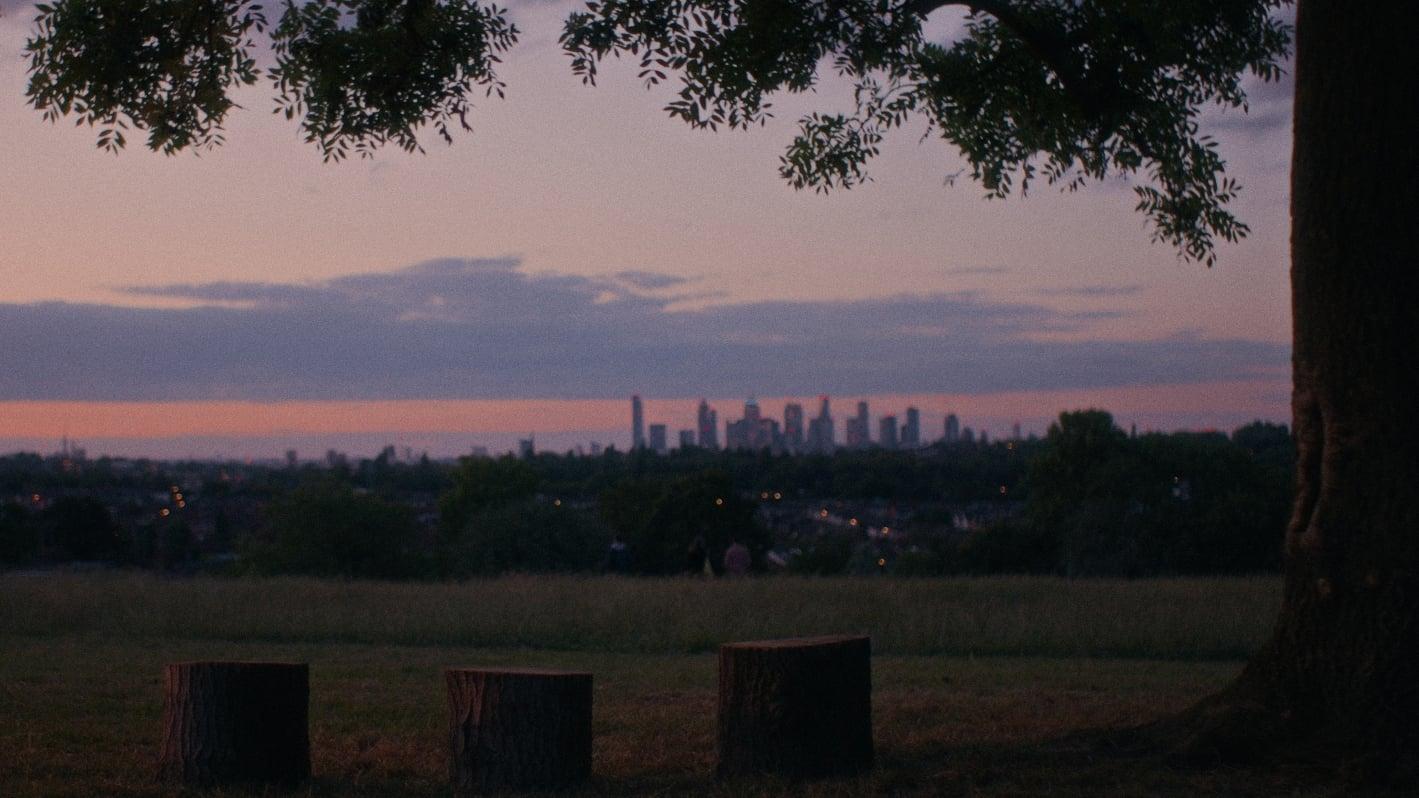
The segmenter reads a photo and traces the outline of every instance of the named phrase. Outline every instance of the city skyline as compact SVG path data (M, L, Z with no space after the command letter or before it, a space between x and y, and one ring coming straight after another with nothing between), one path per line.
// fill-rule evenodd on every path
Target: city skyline
M725 420L724 448L730 450L751 450L768 449L778 453L803 454L829 454L841 449L863 449L875 446L890 450L919 448L935 443L988 442L990 431L961 425L959 415L948 410L941 417L941 435L922 437L920 407L908 406L902 412L902 424L894 411L877 415L879 433L872 435L870 404L868 400L856 401L856 414L844 420L844 443L837 444L836 423L831 413L831 396L822 394L817 397L818 411L805 428L804 406L801 402L785 400L782 405L782 424L762 411L757 399L752 396L744 401L742 418ZM714 421L719 415L706 398L701 398L696 409L696 429L679 429L678 447L696 446L713 450L720 449ZM643 434L644 416L642 397L637 394L631 397L631 448L650 450L663 455L669 452L666 424L652 424L649 442ZM1011 423L1007 440L1020 440L1027 437L1018 419Z
M0 402L0 430L33 429L36 435L0 434L0 454L17 451L56 452L64 439L87 448L91 457L107 455L180 459L279 459L287 449L296 448L303 458L320 458L328 448L372 456L388 445L428 452L437 457L456 457L480 446L492 453L516 452L519 441L535 433L539 450L562 452L595 443L628 451L632 443L624 398L607 400L442 401L257 403L249 402L99 403ZM880 408L920 407L925 438L940 437L935 418L954 411L994 438L1005 438L1016 421L1025 434L1042 434L1061 411L1094 407L1111 411L1122 426L1136 425L1140 431L1230 430L1257 419L1289 424L1289 397L1261 382L1235 387L1252 398L1243 407L1218 410L1206 386L1164 386L1104 392L1009 393L980 396L957 394L897 394L845 395L834 399L837 444L844 443L842 423L859 399ZM699 398L642 398L646 416L677 430L695 428ZM763 412L781 418L786 403L800 403L816 417L819 396L758 397ZM738 408L744 397L708 397L710 408ZM1254 413L1255 407L1271 407L1270 413Z

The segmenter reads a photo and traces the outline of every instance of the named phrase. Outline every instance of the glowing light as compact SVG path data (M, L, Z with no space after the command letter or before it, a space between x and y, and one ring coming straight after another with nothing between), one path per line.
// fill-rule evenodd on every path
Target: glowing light
M825 508L820 510L820 517L826 518L829 514L829 511Z
M162 508L159 513L161 517L166 517L170 515L170 510L167 508Z
M854 518L853 518L848 521L850 525L855 527L859 525L859 523L858 519Z
M1002 495L1006 495L1007 494L1007 490L1006 486L1002 485L999 489L999 493Z
M781 500L782 498L782 493L780 492L775 492L772 497L776 500Z
M178 501L178 503L177 504L179 508L184 508L187 506L186 505L185 501Z
M555 499L553 503L555 507L559 507L562 505L562 501L559 499Z
M769 498L769 494L766 492L761 492L761 498L762 500L766 500Z
M880 567L884 567L886 562L884 558L879 558L877 562L878 566Z
M716 506L721 506L724 504L724 500L721 498L716 498L715 501Z

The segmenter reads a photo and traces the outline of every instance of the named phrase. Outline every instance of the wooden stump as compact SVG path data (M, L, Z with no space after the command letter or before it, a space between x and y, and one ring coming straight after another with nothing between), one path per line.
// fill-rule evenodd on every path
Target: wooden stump
M307 664L240 662L189 662L166 665L160 776L169 783L201 787L246 783L291 785L307 780L310 774L310 752L308 730L309 669Z
M719 647L718 754L717 775L722 778L756 774L775 774L793 777L814 777L855 774L871 769L873 758L871 705L870 639L866 637L821 637L734 643Z
M590 776L592 761L592 673L526 669L450 669L445 671L450 703L450 775L455 797L506 789L556 788L577 784Z

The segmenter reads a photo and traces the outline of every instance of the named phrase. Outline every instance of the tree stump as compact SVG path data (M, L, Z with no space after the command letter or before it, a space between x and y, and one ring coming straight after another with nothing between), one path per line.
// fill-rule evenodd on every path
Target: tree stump
M529 669L450 669L445 671L450 703L450 776L455 797L507 789L553 788L574 785L590 777L592 761L592 673Z
M772 774L808 778L859 773L871 769L873 758L871 711L870 638L849 636L789 639L725 644L719 648L718 759L717 775L722 778L758 774Z
M242 662L189 662L166 665L160 777L170 783L198 787L248 783L292 785L307 780L311 772L308 726L309 669L307 664Z

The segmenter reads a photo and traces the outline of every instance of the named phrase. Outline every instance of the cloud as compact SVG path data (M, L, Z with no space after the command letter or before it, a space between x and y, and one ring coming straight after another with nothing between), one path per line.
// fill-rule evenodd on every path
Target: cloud
M619 271L614 277L632 287L647 290L656 290L684 285L690 281L685 277L654 272L637 270Z
M309 284L227 282L128 288L132 295L185 299L198 304L185 308L141 308L69 303L0 304L0 400L59 400L605 398L637 393L665 397L709 395L914 392L976 393L1198 382L1272 374L1287 365L1288 349L1276 343L1183 336L1133 341L1088 341L1095 322L1114 312L1069 313L1034 304L994 302L969 293L914 295L848 301L762 302L675 309L675 298L644 295L615 279L523 272L515 258L431 261L393 272L360 274ZM1067 341L1042 337L1067 332Z
M1143 286L1139 284L1122 284L1118 285L1090 285L1042 288L1035 291L1035 295L1050 297L1101 298L1111 298L1137 295L1143 291Z
M944 274L956 276L970 276L1001 275L1009 273L1009 268L996 266L994 267L968 267L948 268L943 271Z

